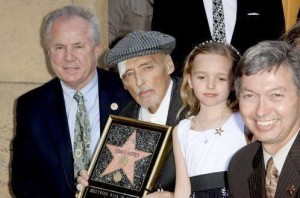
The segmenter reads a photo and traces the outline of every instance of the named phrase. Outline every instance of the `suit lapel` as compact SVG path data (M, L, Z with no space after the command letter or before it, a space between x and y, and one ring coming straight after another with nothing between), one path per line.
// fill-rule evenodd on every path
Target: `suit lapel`
M276 195L277 198L290 197L295 197L300 194L300 134L299 132L290 150L286 159L281 173L282 177L279 177L279 180L277 188Z
M134 101L131 101L130 104L132 105L128 106L128 107L125 112L127 113L122 116L133 118L136 119L139 119L139 114L141 107L139 104Z
M97 69L98 77L98 85L100 116L100 130L99 132L103 131L109 116L111 114L117 115L125 105L126 104L128 103L130 98L122 87L123 86L119 77L119 75L115 74L115 75L106 72L109 72L99 68Z
M262 146L260 146L257 151L256 155L254 156L252 165L253 167L253 171L250 175L248 180L248 184L250 195L251 198L256 198L265 197L265 193L264 188L265 182L264 177L265 179L265 171L263 157Z
M206 13L204 3L204 1L192 1L195 3L195 7L192 9L195 9L195 19L197 19L199 25L200 24L198 28L200 28L200 34L202 34L211 37L206 39L207 40L212 39L212 37L210 29L209 24ZM186 10L189 12L190 12L189 9ZM189 8L191 8L190 5ZM199 31L198 32L199 34Z
M172 87L170 103L167 120L166 124L170 126L172 126L176 125L177 121L176 117L181 105L181 101L179 91L180 93L181 79L177 78L173 78L175 79L172 79L173 83L173 87Z
M244 12L241 1L245 1L243 0L237 0L237 9L236 20L233 33L231 41L231 44L236 47L240 45L237 44L240 42L244 42L240 40L239 35L240 37L239 33L242 32L243 32L242 26L243 18L243 12Z
M47 105L44 111L45 111L46 118L44 118L48 120L49 125L47 130L51 133L53 140L53 144L57 151L58 156L65 174L65 177L67 181L70 191L73 191L74 182L73 161L72 146L71 144L69 131L67 118L65 108L64 100L62 90L62 89L58 80L53 88L53 89L49 91L50 95L47 102Z
M99 69L97 69L98 77L98 85L99 101L100 125L100 134L102 130L105 127L106 121L109 115L106 113L111 111L109 109L111 105L110 103L109 105L109 100L108 96L111 94L105 94L106 91L104 85L103 87L102 83L106 83L105 82L101 80L102 76L102 74Z

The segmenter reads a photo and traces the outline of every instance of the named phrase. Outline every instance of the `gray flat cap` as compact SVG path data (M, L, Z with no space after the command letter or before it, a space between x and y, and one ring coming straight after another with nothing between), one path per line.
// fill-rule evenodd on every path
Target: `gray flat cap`
M169 35L165 34L155 31L135 31L128 34L122 39L106 54L104 58L104 62L110 67L114 67L119 63L125 60L136 57L146 55L162 52L170 54L175 47L176 41L175 43L175 38Z

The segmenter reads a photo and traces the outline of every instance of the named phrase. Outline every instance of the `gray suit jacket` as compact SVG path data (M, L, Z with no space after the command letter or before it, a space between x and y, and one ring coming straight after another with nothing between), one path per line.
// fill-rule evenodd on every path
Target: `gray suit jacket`
M156 187L161 186L164 190L171 191L173 192L175 187L175 164L173 150L171 149L164 162L163 166L156 183ZM183 118L176 119L176 116L179 110L181 105L180 92L180 87L182 83L182 79L178 78L172 78L173 84L169 109L166 125L173 126L174 126ZM131 118L138 119L139 112L140 108L140 105L133 100L133 101L129 102L122 110L119 115L122 116Z
M263 151L262 147L261 142L257 141L246 146L236 153L231 160L229 167L228 173L229 181L229 186L231 193L231 197L238 198L242 197L245 198L265 198L265 171L263 155ZM300 198L300 132L294 142L290 150L286 159L281 173L279 179L275 196L275 198Z

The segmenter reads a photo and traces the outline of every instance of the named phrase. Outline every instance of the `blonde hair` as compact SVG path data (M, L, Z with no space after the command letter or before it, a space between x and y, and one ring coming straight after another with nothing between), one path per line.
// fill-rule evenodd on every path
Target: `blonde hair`
M198 45L190 52L185 61L183 73L183 80L180 91L180 96L182 101L182 105L179 111L178 116L182 111L187 109L185 116L186 117L197 114L200 110L200 102L196 97L193 91L188 84L188 74L189 76L194 65L194 61L195 57L199 54L215 54L227 57L227 58L232 60L232 74L234 74L235 69L240 58L240 54L232 45L219 41L207 41ZM235 95L234 91L231 91L229 96L227 100L227 104L230 109L234 112L238 110L238 101ZM233 81L232 84L233 86Z

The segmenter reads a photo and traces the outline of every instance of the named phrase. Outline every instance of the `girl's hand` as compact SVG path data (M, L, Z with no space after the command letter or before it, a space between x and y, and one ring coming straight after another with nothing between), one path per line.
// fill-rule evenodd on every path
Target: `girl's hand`
M173 198L173 194L172 192L164 191L159 191L152 193L142 198Z

